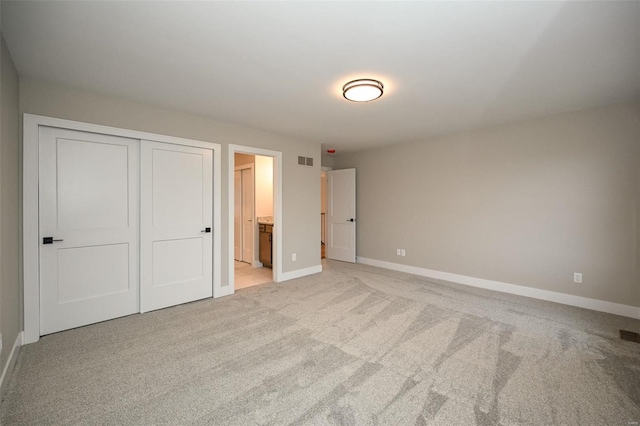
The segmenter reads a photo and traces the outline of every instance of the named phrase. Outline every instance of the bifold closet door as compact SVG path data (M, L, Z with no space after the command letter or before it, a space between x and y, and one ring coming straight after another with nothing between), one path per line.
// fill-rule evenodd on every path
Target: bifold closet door
M253 166L235 170L234 175L234 259L252 264L254 260L254 230L255 225L253 221L254 217L254 206L255 202L254 189L254 175Z
M242 234L243 241L242 246L243 250L242 259L245 262L252 264L254 260L254 237L255 225L253 221L254 217L255 192L254 187L254 169L252 168L241 169L242 175Z
M208 149L146 141L141 141L140 197L141 225L140 241L141 247L140 277L141 313L213 296L212 279L213 256L212 243L213 205L213 151Z
M46 127L39 127L39 228L40 250L40 334L43 335L139 312L139 288L138 284L139 250L138 140Z
M242 190L242 170L235 170L234 175L234 259L238 261L243 261L243 231Z

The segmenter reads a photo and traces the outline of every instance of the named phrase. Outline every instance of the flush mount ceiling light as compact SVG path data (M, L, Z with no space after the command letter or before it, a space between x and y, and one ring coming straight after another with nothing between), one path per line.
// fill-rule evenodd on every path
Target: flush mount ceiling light
M347 83L343 86L343 95L347 100L355 102L366 102L374 100L382 96L383 92L383 84L379 81L371 79L357 79L359 80L354 80Z

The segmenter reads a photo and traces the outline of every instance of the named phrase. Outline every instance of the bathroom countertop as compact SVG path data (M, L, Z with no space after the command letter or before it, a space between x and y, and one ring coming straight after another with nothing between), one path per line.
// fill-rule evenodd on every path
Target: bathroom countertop
M258 224L274 225L273 216L265 216L261 217L257 217L257 220Z

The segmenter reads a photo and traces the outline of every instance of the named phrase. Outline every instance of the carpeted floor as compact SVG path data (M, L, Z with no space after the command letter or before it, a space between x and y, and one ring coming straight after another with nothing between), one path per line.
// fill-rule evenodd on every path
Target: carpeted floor
M38 343L23 347L1 408L1 424L181 424L250 425L276 424L357 425L489 425L500 424L625 425L640 421L640 344L619 340L618 328L640 331L639 321L546 302L445 283L377 268L327 261L322 274L283 283L272 283L241 290L229 297L202 301L142 315L136 315L44 337Z

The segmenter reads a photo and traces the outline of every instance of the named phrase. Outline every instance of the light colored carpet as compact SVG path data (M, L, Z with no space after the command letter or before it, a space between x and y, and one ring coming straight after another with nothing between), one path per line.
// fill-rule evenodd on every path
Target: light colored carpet
M264 425L268 424L339 425L488 425L501 424L626 425L640 420L640 345L618 339L618 328L640 331L640 321L530 299L444 283L372 267L328 261L322 274L283 283L272 283L249 288L223 299L212 299L141 315L136 315L43 337L40 342L22 348L1 409L2 424L167 424Z

